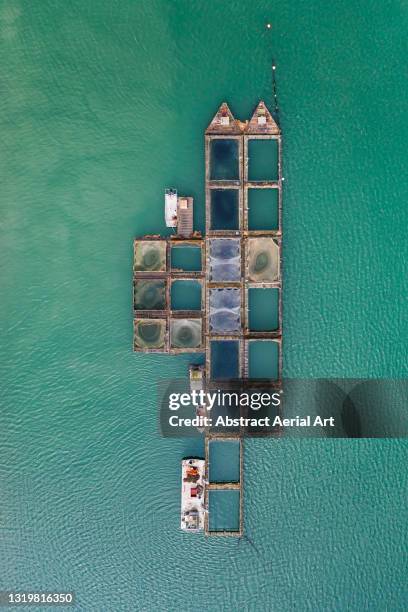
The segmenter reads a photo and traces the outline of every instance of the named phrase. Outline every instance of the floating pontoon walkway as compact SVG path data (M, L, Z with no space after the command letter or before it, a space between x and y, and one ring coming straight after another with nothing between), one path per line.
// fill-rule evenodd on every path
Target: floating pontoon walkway
M185 238L189 238L193 233L193 197L179 197L178 200L177 228L177 232L180 237Z

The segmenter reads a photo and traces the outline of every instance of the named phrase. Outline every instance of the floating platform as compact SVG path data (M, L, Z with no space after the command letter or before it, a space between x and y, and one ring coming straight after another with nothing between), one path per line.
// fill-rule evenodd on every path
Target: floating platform
M134 240L134 271L133 286L134 338L133 347L136 352L157 352L174 354L186 352L205 353L205 363L202 378L206 386L227 379L248 379L255 385L267 379L279 389L282 375L282 144L280 129L264 102L260 101L249 120L243 121L236 119L225 101L220 107L205 132L205 238L193 230L193 198L178 196L177 215L177 235L171 237L145 236ZM205 434L205 478L203 529L207 535L243 535L243 517L243 431L219 434L206 429ZM210 445L213 440L236 441L239 445L239 478L233 482L210 482ZM239 518L235 529L211 529L209 515L209 499L212 491L239 494ZM258 321L255 316L257 307L265 311ZM268 356L260 360L260 353Z
M193 232L193 197L179 196L176 189L169 188L165 190L165 219L167 227L176 228L177 236L184 238L188 238L192 236Z

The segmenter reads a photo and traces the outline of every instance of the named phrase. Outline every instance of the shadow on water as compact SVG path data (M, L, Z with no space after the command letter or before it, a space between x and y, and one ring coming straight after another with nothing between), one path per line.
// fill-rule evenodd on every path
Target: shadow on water
M343 407L341 413L341 420L342 424L345 434L348 438L362 438L362 431L361 420L358 411L349 395L348 394L343 403Z
M245 534L238 538L238 545L240 545L242 541L243 542L248 542L253 549L254 549L258 556L261 556L261 554L259 550L256 546L253 540L248 536Z
M406 409L408 398L408 383L406 379L379 379L377 380L356 381L348 396L351 404L361 423L360 437L373 438L387 438L406 437L408 433L408 417ZM351 407L345 406L348 412L350 421L352 414Z
M408 433L408 418L405 407L408 399L408 385L406 380L379 379L375 380L342 379L327 381L319 381L317 388L317 409L321 416L331 415L335 418L336 427L325 429L325 435L329 437L368 438L385 438L406 437Z
M286 428L285 435L292 437L344 438L385 438L406 437L408 433L408 415L405 407L408 400L408 385L406 380L390 380L380 379L376 380L342 379L313 379L309 380L291 379L284 381L284 416L291 418L298 416L303 419L309 414L312 420L318 416L322 420L333 419L333 425L326 425L322 427Z

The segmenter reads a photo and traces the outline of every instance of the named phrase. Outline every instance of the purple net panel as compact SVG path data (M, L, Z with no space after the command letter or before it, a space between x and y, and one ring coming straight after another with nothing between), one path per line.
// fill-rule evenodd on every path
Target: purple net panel
M241 277L241 264L240 239L215 238L210 240L210 277L212 281L218 282L239 281Z
M220 289L210 289L210 331L217 333L232 333L240 331L241 325L240 315L241 305L241 294L239 289L235 288L224 288Z

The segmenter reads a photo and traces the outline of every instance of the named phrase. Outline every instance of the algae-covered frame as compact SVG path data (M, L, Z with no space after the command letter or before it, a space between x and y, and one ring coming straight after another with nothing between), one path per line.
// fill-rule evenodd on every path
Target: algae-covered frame
M239 439L213 439L209 440L208 448L209 454L209 469L208 471L210 483L240 483L240 477L241 444ZM223 410L228 412L228 407L222 406L214 406L213 410ZM213 417L213 423L215 422Z
M134 321L134 351L162 351L166 350L167 319L141 318Z
M165 272L167 267L167 244L166 240L134 240L134 272Z
M247 255L246 259L247 273L248 280L255 283L277 283L280 279L280 245L278 241L271 237L250 237L247 242Z
M165 310L167 305L166 288L166 279L148 278L136 278L134 281L134 310L147 311L158 311Z
M198 349L202 349L203 339L202 330L203 330L201 317L199 318L179 318L170 319L170 349L187 352L193 351Z

